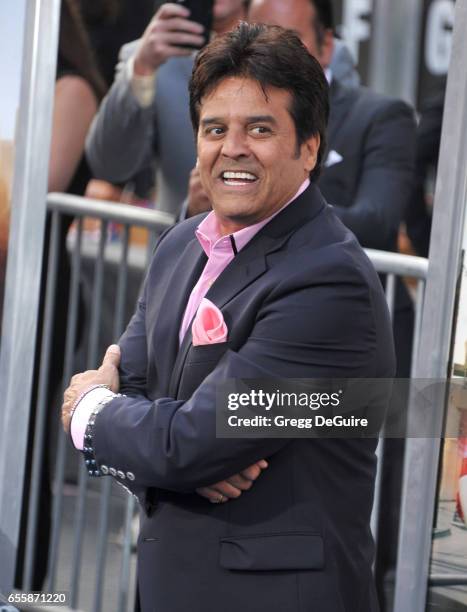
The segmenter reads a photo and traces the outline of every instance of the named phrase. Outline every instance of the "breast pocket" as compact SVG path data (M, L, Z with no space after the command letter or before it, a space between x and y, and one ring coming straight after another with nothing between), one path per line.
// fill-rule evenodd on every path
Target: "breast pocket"
M188 400L194 392L208 375L214 370L217 364L230 347L230 342L224 342L222 343L194 346L190 347L183 370L178 391L178 399Z

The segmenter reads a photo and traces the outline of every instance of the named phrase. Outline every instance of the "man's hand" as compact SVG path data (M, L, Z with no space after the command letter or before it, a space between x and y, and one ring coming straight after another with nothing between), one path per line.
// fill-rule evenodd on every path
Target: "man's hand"
M213 503L224 503L232 499L238 498L243 492L249 490L262 471L268 467L268 463L264 460L261 460L237 474L225 480L211 486L197 489L196 492Z
M198 214L209 211L212 209L211 203L202 185L198 168L196 166L190 173L188 196L188 200L187 217L191 217Z
M65 432L68 433L70 428L71 416L70 412L78 398L88 389L96 385L107 385L116 394L119 389L119 381L118 366L120 362L120 349L118 345L110 345L107 350L101 365L98 370L90 370L83 373L77 374L72 377L69 386L64 393L64 402L62 406L62 422Z
M203 46L205 39L203 32L207 38L210 32L205 33L202 25L189 20L190 10L180 5L172 3L167 3L162 5L156 13L146 29L142 37L135 55L134 66L135 74L141 76L153 74L163 63L171 57L180 56L189 56L194 50L182 47L179 45L190 45L194 47Z

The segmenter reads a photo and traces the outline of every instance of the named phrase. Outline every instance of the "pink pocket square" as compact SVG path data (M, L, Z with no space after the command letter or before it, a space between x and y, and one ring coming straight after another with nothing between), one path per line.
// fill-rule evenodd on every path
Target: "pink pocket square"
M195 316L192 326L192 340L193 346L221 343L227 340L228 331L222 313L219 308L208 299L203 298Z

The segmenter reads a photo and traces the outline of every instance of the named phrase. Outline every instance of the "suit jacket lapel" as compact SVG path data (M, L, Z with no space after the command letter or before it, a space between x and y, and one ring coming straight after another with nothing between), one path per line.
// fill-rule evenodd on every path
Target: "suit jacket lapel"
M311 217L316 215L322 208L325 203L319 191L313 184L307 190L259 231L252 239L238 254L225 269L212 286L206 296L221 309L234 297L266 271L267 267L267 256L280 249L294 231Z
M154 341L156 345L156 355L157 369L160 374L161 381L169 381L179 349L179 331L189 296L201 273L206 263L207 258L197 239L193 237L186 247L174 268L166 293L163 299L154 332Z
M295 229L320 212L326 203L317 188L312 184L305 192L259 231L228 265L211 287L205 297L221 309L232 299L267 270L267 255L280 249ZM170 382L169 393L170 397L176 397L186 357L192 342L191 325L190 325L177 355ZM188 299L188 295L183 306L183 312ZM177 331L181 325L179 321Z

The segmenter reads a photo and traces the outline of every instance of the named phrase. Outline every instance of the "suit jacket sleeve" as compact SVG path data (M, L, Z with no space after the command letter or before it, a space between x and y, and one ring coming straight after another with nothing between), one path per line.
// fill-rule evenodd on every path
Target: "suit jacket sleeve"
M360 243L369 248L387 248L392 238L397 232L412 193L415 149L415 124L413 112L404 102L385 102L369 126L363 145L362 155L363 161L356 194L351 207L334 206L336 213L347 227L353 231Z
M114 183L122 183L132 178L139 172L150 166L154 157L152 149L154 140L155 116L152 105L146 108L140 106L131 89L131 85L124 68L117 76L107 95L102 102L90 128L86 142L86 157L95 177L104 180Z
M213 370L203 381L187 402L164 398L151 401L144 395L146 363L146 349L143 296L136 313L121 341L123 392L132 393L132 397L116 398L106 405L97 417L95 426L94 447L98 463L116 466L121 470L134 472L135 478L134 487L154 487L184 492L222 480L263 458L270 456L289 442L284 439L218 439L215 432L216 406L216 390L220 382L230 378L251 378L350 377L362 371L371 376L376 338L368 287L362 282L330 282L315 286L310 285L306 268L285 279L264 302L250 336L238 350L227 350ZM356 272L349 267L349 275L355 279ZM128 362L125 355L131 355L132 362ZM349 317L353 323L347 326Z

